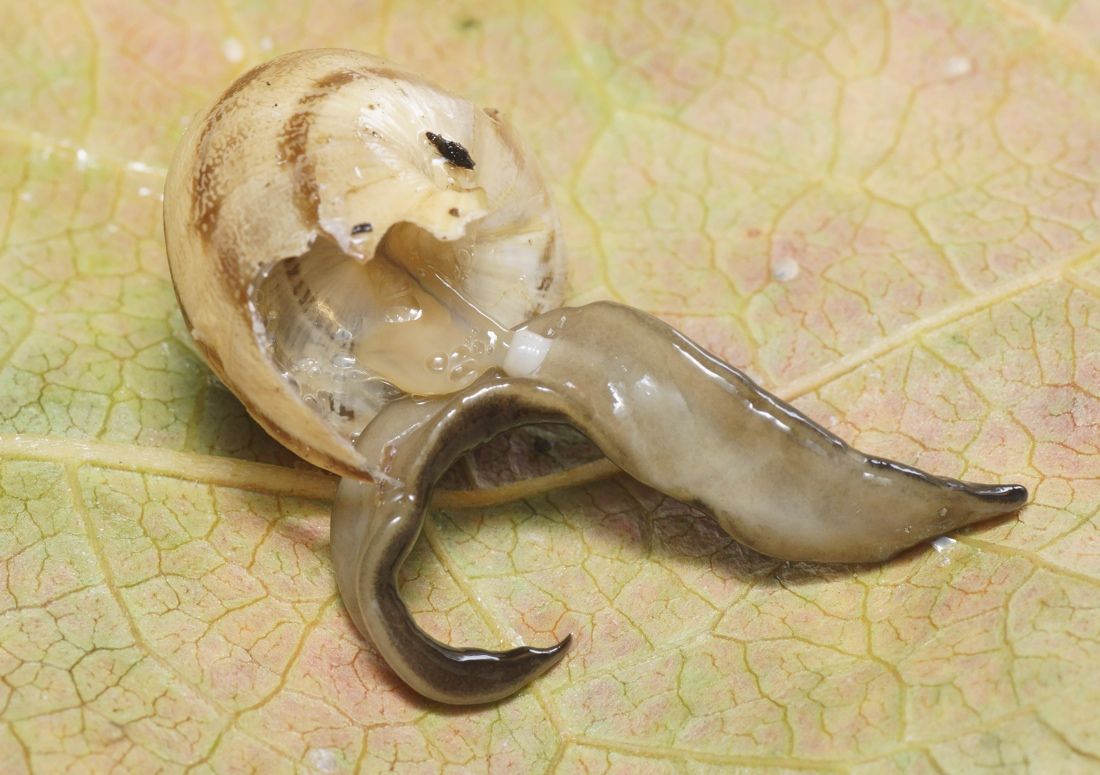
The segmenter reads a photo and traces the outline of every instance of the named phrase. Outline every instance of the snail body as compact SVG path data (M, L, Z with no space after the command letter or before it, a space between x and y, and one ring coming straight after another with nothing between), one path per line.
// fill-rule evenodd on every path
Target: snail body
M512 694L561 658L570 639L545 649L520 647L507 652L452 648L429 637L413 621L397 593L397 571L419 534L435 482L459 455L505 430L534 422L566 423L584 432L623 472L712 513L730 535L764 553L790 560L875 563L942 533L1020 508L1028 498L1023 486L963 483L859 452L659 320L610 302L560 310L564 284L562 241L546 187L517 139L494 112L483 111L381 60L352 51L320 50L284 55L241 76L186 133L169 171L165 200L165 235L176 294L198 349L212 369L274 437L306 459L344 477L333 506L331 548L339 589L351 618L405 681L427 697L460 705L492 701Z

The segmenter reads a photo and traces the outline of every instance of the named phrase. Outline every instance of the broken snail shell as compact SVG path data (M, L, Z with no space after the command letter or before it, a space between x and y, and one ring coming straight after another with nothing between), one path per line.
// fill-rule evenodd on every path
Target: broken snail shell
M950 530L1019 509L1028 499L1024 487L960 482L859 452L653 316L610 302L546 311L561 302L561 246L548 194L516 140L496 118L372 57L343 50L289 54L245 74L186 135L169 174L164 223L173 277L195 339L211 366L265 428L305 458L344 475L333 506L331 548L340 594L353 621L403 680L426 697L459 705L494 701L512 694L561 658L570 638L548 648L518 647L506 652L452 648L419 629L397 592L397 571L419 535L435 483L458 456L509 428L532 423L563 423L580 429L620 468L642 482L711 513L731 536L761 552L787 560L875 563Z
M549 193L529 154L496 111L486 111L378 58L350 50L311 50L283 55L244 74L186 132L172 161L166 181L164 219L169 263L179 302L196 346L214 372L273 437L310 462L346 476L369 476L351 442L384 403L399 395L448 393L466 386L503 354L493 326L482 325L483 314L507 329L561 303L564 289L564 254ZM440 305L431 289L447 287L468 303L460 310Z

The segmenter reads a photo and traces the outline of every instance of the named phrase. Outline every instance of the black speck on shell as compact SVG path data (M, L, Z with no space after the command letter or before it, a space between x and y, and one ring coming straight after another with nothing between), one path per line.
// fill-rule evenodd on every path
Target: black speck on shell
M426 137L446 160L458 167L470 170L474 169L475 164L466 148L458 142L448 139L434 132L426 132Z

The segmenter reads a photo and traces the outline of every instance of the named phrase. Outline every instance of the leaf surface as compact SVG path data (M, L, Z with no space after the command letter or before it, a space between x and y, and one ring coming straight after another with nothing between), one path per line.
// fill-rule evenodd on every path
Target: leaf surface
M1100 5L1092 0L897 3L795 2L419 3L64 0L6 4L0 40L0 770L219 772L481 771L698 772L784 768L814 771L1087 770L1100 755L1100 328ZM735 545L706 517L623 478L607 480L489 509L436 511L405 571L405 597L425 628L451 643L502 646L576 636L570 656L528 691L494 707L454 712L423 702L403 687L350 625L336 594L328 551L327 511L334 483L269 440L186 347L166 267L159 215L164 169L188 119L247 67L284 50L328 44L374 50L509 116L541 159L562 212L571 258L571 301L614 298L657 313L860 447L951 476L1028 484L1035 499L1021 514L871 567L787 566ZM477 470L484 484L542 466L515 438L482 452Z

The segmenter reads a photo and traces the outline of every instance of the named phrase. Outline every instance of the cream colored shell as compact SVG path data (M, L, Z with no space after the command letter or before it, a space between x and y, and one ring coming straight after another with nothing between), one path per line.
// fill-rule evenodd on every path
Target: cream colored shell
M341 343L329 345L326 339L355 337L354 264L370 260L383 239L390 235L389 250L432 251L462 294L508 328L561 303L564 283L563 253L550 198L534 164L496 111L482 110L378 58L350 50L312 50L284 55L246 73L191 125L178 148L167 177L164 216L168 256L177 295L195 343L214 372L272 436L308 461L337 473L362 478L370 475L352 440L385 401L400 393L391 386L368 380L360 397L345 385L323 412L302 398L331 379L329 355L339 359ZM338 278L308 277L304 286L285 271L271 273L275 264L310 252L326 245L340 271ZM311 355L315 385L288 376L287 347ZM469 154L473 167L448 159L446 141L457 143ZM339 300L336 311L323 295Z

